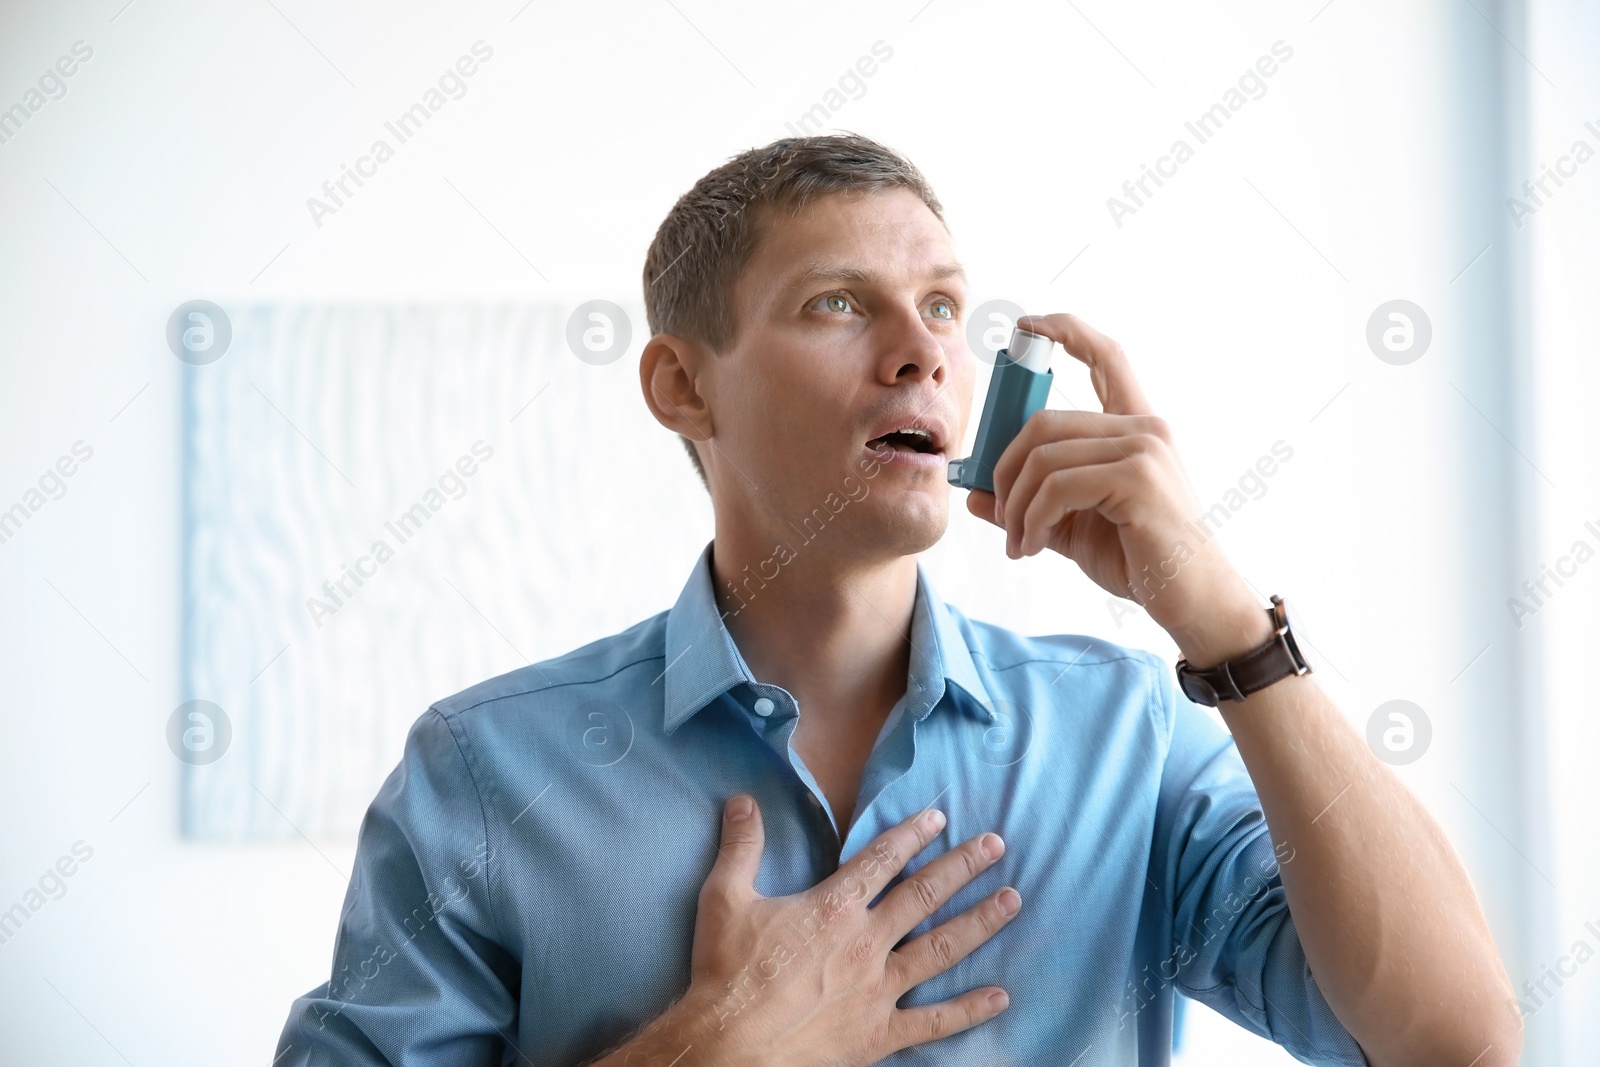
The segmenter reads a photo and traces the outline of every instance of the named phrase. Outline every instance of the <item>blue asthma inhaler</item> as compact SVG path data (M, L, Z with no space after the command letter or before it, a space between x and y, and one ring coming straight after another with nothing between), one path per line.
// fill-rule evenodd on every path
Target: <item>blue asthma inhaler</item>
M1051 339L1017 327L1013 332L1009 345L996 354L995 365L978 428L973 454L965 458L950 461L947 480L958 487L994 491L994 469L1002 454L1015 438L1029 417L1046 405L1052 380L1051 361L1058 344Z

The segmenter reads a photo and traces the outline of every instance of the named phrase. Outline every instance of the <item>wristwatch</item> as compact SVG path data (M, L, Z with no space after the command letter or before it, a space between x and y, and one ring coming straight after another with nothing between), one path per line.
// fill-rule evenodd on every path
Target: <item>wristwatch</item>
M1215 707L1222 700L1237 701L1286 677L1308 674L1312 669L1299 649L1291 630L1285 603L1279 595L1271 595L1272 607L1266 609L1275 633L1265 644L1236 658L1203 670L1192 667L1186 659L1180 659L1176 668L1181 690L1194 703Z

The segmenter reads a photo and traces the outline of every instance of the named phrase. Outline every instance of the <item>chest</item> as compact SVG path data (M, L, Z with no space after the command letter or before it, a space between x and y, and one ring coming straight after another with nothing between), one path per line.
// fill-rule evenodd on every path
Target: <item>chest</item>
M847 836L858 806L866 767L882 726L882 718L839 724L814 724L803 722L795 730L792 741L795 751L822 791L840 829L840 838Z
M588 768L561 783L567 802L535 822L521 821L522 841L508 844L501 893L506 921L517 927L522 973L519 1047L537 1063L584 1063L656 1016L688 987L699 890L716 858L721 802L735 790L751 791L762 810L766 840L755 888L765 896L787 895L813 888L837 868L840 850L827 815L811 802L812 791L787 765L746 748L743 755L689 766L646 758L603 769ZM1070 1040L1109 1051L1118 1041L1116 1004L1134 948L1139 894L1148 853L1148 814L1122 808L1111 817L1046 760L963 760L938 751L938 736L924 736L917 767L885 780L857 815L843 850L847 858L884 830L931 803L945 811L950 822L938 839L908 862L897 883L962 841L992 829L1009 843L1002 861L972 880L911 933L914 937L953 917L1006 884L1016 887L1025 901L1022 913L994 939L905 996L902 1006L937 1002L992 982L1013 992L1013 1007L994 1021L939 1045L941 1063L1046 1063ZM637 783L600 776L596 769L641 776ZM812 772L825 783L824 760ZM908 1051L904 1062L929 1062Z

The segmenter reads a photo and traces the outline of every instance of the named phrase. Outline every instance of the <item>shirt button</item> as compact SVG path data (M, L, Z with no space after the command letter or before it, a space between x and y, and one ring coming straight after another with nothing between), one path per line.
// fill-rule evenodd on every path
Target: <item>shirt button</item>
M762 717L767 717L771 715L775 707L774 701L766 697L760 697L754 702L753 709L755 713Z

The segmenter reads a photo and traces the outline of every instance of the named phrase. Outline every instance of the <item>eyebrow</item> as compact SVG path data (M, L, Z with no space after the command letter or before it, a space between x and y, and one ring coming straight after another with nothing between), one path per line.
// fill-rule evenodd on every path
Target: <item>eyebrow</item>
M809 264L805 270L786 285L786 289L797 289L821 281L861 282L871 284L881 281L883 276L869 269L818 261ZM965 270L959 263L935 264L924 273L923 278L935 281L940 281L954 277L959 278L964 282L968 281Z

